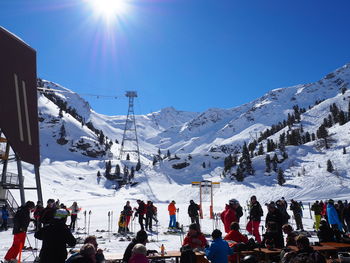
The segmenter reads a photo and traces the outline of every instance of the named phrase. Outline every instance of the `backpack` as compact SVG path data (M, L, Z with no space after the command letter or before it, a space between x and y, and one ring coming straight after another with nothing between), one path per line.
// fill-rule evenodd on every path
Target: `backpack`
M181 253L180 259L180 263L196 263L196 256L191 247L187 245L188 246L185 246L180 249Z

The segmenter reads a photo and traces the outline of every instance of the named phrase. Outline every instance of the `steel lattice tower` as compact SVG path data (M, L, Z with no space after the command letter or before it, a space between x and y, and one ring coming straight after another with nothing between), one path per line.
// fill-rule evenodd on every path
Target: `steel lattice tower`
M139 148L138 141L134 111L134 100L137 96L137 92L135 91L127 91L125 95L125 96L129 98L128 114L127 115L121 146L119 158L121 160L123 156L123 153L136 153L138 161L140 160Z

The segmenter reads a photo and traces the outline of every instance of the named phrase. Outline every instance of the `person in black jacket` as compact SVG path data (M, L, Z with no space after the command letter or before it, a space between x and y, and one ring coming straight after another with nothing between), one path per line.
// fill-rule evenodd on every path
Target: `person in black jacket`
M268 206L268 212L265 221L265 225L267 229L269 223L271 222L275 224L275 228L278 236L279 237L277 241L276 241L279 245L279 246L283 247L284 242L283 238L282 227L282 216L281 212L277 209L274 202L271 202Z
M137 200L138 205L139 205L137 209L136 208L136 212L135 216L138 216L139 218L139 223L142 231L143 229L144 231L144 225L143 220L144 222L144 216L146 211L146 207L145 203L141 200Z
M146 211L146 230L148 230L152 231L152 220L156 213L156 209L152 202L150 201L147 202Z
M123 261L124 263L128 263L128 262L132 255L132 250L135 245L139 243L145 245L146 245L148 238L147 232L143 231L145 230L141 230L137 232L136 237L137 238L132 239L132 240L127 247L124 253L123 257Z
M200 209L199 205L197 204L192 200L190 200L190 204L188 208L188 214L191 219L191 222L192 224L195 223L200 227L199 220L199 213L198 213Z
M133 213L132 208L130 205L130 201L127 201L126 204L123 209L123 212L126 218L126 224L125 222L126 231L129 232L129 226L130 220L132 216Z
M35 238L43 241L42 246L39 257L40 257L40 263L64 263L67 257L66 245L71 246L75 246L76 240L70 231L66 224L66 220L68 215L67 211L63 209L58 209L51 223L47 225L35 233Z
M294 215L294 218L296 222L297 228L296 230L300 230L303 231L302 216L302 210L300 204L292 199L291 201L290 210L292 210Z
M47 204L47 206L41 211L40 220L43 225L43 226L47 225L51 223L55 215L56 211L55 200L53 199L48 199Z
M34 202L30 201L27 201L24 206L21 206L17 211L14 217L14 222L13 233L14 237L12 246L10 248L5 256L5 260L9 261L14 260L18 257L17 256L23 247L25 242L26 234L27 229L30 222L30 214L31 210L33 210L35 206Z
M260 204L257 200L256 196L252 196L250 200L250 201L249 221L246 227L247 231L251 234L253 234L255 238L258 243L261 243L261 239L259 231L259 228L262 215L263 217L263 212L262 208Z
M329 227L329 225L326 220L321 220L320 223L319 230L317 231L317 235L319 239L319 242L335 242L335 237L333 229Z

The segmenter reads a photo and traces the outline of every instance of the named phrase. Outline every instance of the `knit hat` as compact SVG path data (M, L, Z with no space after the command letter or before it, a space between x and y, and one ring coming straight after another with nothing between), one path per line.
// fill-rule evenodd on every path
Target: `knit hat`
M69 213L64 209L58 209L55 214L54 219L66 219L69 215Z

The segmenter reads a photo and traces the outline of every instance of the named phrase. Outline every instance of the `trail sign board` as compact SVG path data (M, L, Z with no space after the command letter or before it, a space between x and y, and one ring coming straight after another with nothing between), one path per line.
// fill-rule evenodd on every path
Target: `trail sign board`
M1 130L5 135L12 148L22 161L30 163L39 166L40 164L39 138L38 119L37 90L36 83L37 79L36 72L36 51L20 39L5 29L0 26L0 126Z

